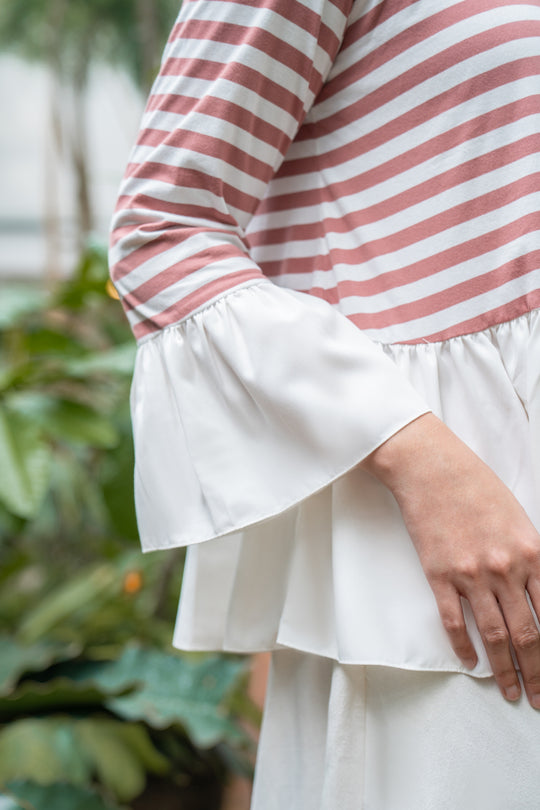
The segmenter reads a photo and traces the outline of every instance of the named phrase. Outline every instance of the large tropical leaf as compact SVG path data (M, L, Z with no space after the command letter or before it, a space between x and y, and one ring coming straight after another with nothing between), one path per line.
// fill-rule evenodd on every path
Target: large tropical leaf
M84 785L89 781L91 774L90 764L83 755L74 732L73 723L66 720L54 718L26 718L8 724L0 732L0 784L5 786L9 781L19 779L29 779L44 785L67 779L74 784Z
M72 646L55 644L45 641L38 641L30 646L21 644L11 637L5 636L0 636L0 695L5 695L12 691L22 675L27 672L35 672L45 669L55 662L72 658L78 651Z
M141 793L145 786L147 772L163 775L169 770L169 761L155 749L145 728L137 724L129 724L107 717L72 718L59 716L27 718L10 723L0 731L0 784L6 786L17 780L29 780L42 785L51 785L62 780L77 786L84 786L94 779L120 801L129 801Z
M115 690L104 690L94 683L77 682L65 677L53 677L44 681L37 681L26 679L9 695L0 697L0 719L3 723L14 717L47 712L72 712L82 708L86 711L91 709L99 710ZM119 687L118 693L129 691L135 687Z
M0 404L0 500L9 511L22 518L31 518L36 515L48 485L51 453L37 425L22 414L7 409Z
M16 799L20 801L20 804L13 803L3 806L0 798L0 810L42 810L117 810L116 806L102 798L99 794L86 788L74 786L65 782L61 782L49 785L42 785L27 781L17 781L9 784L9 790ZM10 801L9 797L5 797L6 801Z
M226 699L245 669L245 661L217 656L192 659L156 650L133 646L127 648L118 660L106 663L90 663L72 672L72 677L84 680L90 679L105 689L116 689L137 682L138 688L122 696L108 698L105 704L110 711L128 720L142 720L152 727L160 729L179 723L183 726L195 744L203 748L210 747L224 740L236 742L244 739L244 735L230 718L225 705Z
M147 771L160 774L167 773L170 763L153 746L146 730L142 725L129 724L106 718L90 718L77 723L77 735L99 781L121 801L129 801L141 793L145 788Z

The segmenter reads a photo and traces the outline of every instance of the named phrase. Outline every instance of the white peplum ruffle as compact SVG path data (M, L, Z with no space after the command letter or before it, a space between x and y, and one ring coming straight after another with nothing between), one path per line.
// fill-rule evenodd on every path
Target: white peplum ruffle
M439 343L375 345L325 302L263 282L238 289L183 322L144 342L139 349L132 393L136 462L136 498L141 539L145 550L189 544L174 645L186 649L219 649L246 652L286 647L331 658L346 664L384 665L420 670L465 671L446 640L435 602L395 502L388 490L356 465L380 443L410 421L431 408L499 474L540 528L540 318L537 311L490 329ZM473 675L492 674L473 622L467 618L481 659Z

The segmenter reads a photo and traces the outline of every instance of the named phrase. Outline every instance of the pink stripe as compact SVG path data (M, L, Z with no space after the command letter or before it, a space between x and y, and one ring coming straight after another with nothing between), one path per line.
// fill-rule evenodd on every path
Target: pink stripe
M239 24L218 21L194 20L188 20L183 27L182 34L182 40L191 39L237 45L245 45L256 49L268 55L273 59L289 67L299 76L308 81L312 73L312 64L310 59L299 50L270 32L261 28L254 27L250 28Z
M218 198L224 197L228 204L248 213L252 213L258 204L258 199L246 193L215 177L198 170L148 161L142 164L129 164L126 171L126 177L131 177L139 179L150 179L176 186L179 191L183 188L195 189L203 193L208 190Z
M458 337L493 327L505 322L510 321L540 307L540 290L533 290L510 302L488 311L474 318L469 319L446 329L423 338L402 342L413 344L446 340L454 337Z
M411 48L422 46L423 42L428 38L458 23L466 20L486 11L485 4L466 1L438 12L402 30L391 39L369 53L367 57L354 65L354 69L346 71L327 84L321 93L319 100L323 101L361 79ZM383 21L411 4L410 0L398 2L383 3L383 9L375 8L369 13L373 15L367 26L360 20L351 26L344 43L344 48L351 46ZM491 0L490 9L515 5L522 5L523 0ZM496 30L509 25L522 26L518 36L522 35L523 23L505 23L492 29ZM473 37L461 40L460 45L473 42ZM469 55L476 53L478 48L473 47ZM455 49L455 41L447 50ZM391 11L386 12L386 8L391 6Z
M159 240L152 239L138 246L116 263L112 271L113 281L118 282L147 261L160 255L188 240L198 234L208 235L209 232L216 233L230 234L229 230L216 228L179 226L173 227L169 224L168 228L159 236Z
M213 228L219 224L237 227L236 221L231 217L223 212L213 208L207 207L183 204L175 204L149 197L145 195L124 195L119 198L116 210L127 213L131 209L146 209L153 218L158 210L168 215L161 220L150 226L140 220L142 214L134 213L135 221L128 225L117 227L112 231L110 243L112 247L121 239L138 230L145 232L151 229L164 229L171 226L172 217L186 217L186 227L193 227L189 220L206 219L211 223Z
M233 167L253 177L266 183L270 180L273 173L273 167L236 146L232 142L224 140L199 132L195 132L183 129L175 130L171 132L154 129L144 129L139 133L138 145L145 146L180 148L207 156L215 157L226 162Z
M314 37L317 37L320 26L320 17L318 13L311 10L302 3L298 3L293 0L257 0L257 9L267 9L291 22L301 28ZM352 0L332 0L333 4L347 17L352 4ZM183 28L188 21L180 21L173 29L169 40L183 38ZM229 0L229 1L245 7L247 0ZM184 0L186 8L190 0ZM336 38L329 29L327 29L334 39Z
M224 211L207 206L182 203L176 203L156 198L143 194L136 194L132 195L120 195L116 208L117 211L124 211L131 208L137 208L148 209L153 213L157 211L161 211L171 217L181 217L204 218L211 219L214 223L237 226L235 219Z
M540 189L540 171L529 175L520 180L496 189L481 196L473 198L429 218L392 234L366 243L365 248L373 256L381 256L410 246L442 232L470 221L479 216L486 214Z
M272 103L298 120L303 115L303 101L293 93L250 67L233 62L223 63L200 59L168 58L160 71L161 76L187 77L216 82L221 79L251 90Z
M388 272L382 272L375 277L356 282L356 294L365 296L378 294L423 279L461 263L474 259L526 235L537 232L539 227L539 217L536 211L497 229L451 247L438 253L416 261L407 266ZM374 259L373 254L362 247L352 250L335 249L323 256L312 258L290 259L283 262L259 262L261 269L269 277L290 273L310 273L316 270L332 270L335 265L343 263L353 266L366 266Z
M180 301L176 302L161 312L157 313L154 318L144 320L133 327L134 336L139 339L162 329L179 321L188 316L195 310L222 293L232 290L240 284L253 279L261 279L261 274L254 270L246 270L221 277L200 288L192 294L186 296Z
M474 198L406 228L378 239L363 243L360 247L349 249L331 249L322 267L321 260L325 257L303 257L286 260L283 264L286 269L279 269L279 274L285 272L289 273L308 272L324 269L330 270L332 265L344 263L353 265L366 262L410 246L451 228L470 221L475 218L495 210L504 205L519 199L529 193L538 190L540 183L535 186L533 181L540 181L540 173L536 173L480 197ZM261 267L266 274L274 275L281 262L261 262ZM400 270L391 273L381 274L378 278L387 290L385 280ZM536 213L536 221L531 230L538 228L539 217ZM493 248L486 244L485 253ZM421 267L424 262L418 261L415 266ZM490 235L505 231L504 227ZM455 248L461 248L468 243L463 243ZM482 235L479 239L483 241L486 237Z
M381 329L429 316L439 312L502 286L510 280L521 277L540 269L540 249L527 254L519 256L492 271L474 277L420 299L373 313L359 313L355 316L357 325L364 329ZM345 299L359 294L357 290L358 283L353 281L342 281L330 290L319 288L312 288L309 292L335 305Z
M339 183L329 184L321 189L308 189L298 192L273 196L263 200L257 212L263 214L292 209L292 210L322 202L331 202L344 196L376 186L428 160L465 142L469 137L479 132L485 134L532 114L538 114L540 107L540 95L535 95L523 100L516 101L476 117L411 148L404 153L378 165L371 169ZM362 143L363 149L354 148L354 152L349 151L351 144L341 148L340 160L327 162L326 155L316 162L317 169L323 170L359 156L360 151L368 151L378 145L369 143ZM311 158L313 167L315 158Z
M214 96L199 99L181 95L156 95L151 96L147 109L176 114L183 116L194 110L199 113L226 121L258 138L258 139L275 147L282 142L288 143L288 140L282 130L254 114L245 108Z
M128 309L135 309L141 304L146 302L169 287L214 263L225 259L246 258L244 254L227 243L205 248L173 265L167 267L140 285L124 296ZM223 267L215 273L223 273Z
M250 234L249 243L251 247L275 244L281 245L285 241L317 239L323 233L347 233L356 227L372 223L401 212L412 206L468 181L500 168L519 159L540 151L540 134L535 134L463 163L413 187L371 206L348 213L347 217L326 218L320 221L287 226ZM350 189L339 188L339 196L344 196ZM355 187L366 190L365 185L360 181ZM345 185L350 187L349 180Z
M420 123L425 124L434 118L462 103L464 99L471 100L515 80L517 72L521 78L540 75L540 57L524 57L524 58L498 66L486 72L467 79L462 83L442 92L394 119L387 121L378 128L342 147L326 152L324 158L326 167L333 166L380 146L418 127ZM280 175L299 175L313 170L313 156L285 162ZM372 105L354 102L347 110L348 120L355 120L356 115L360 122L364 115L371 111ZM324 131L326 135L333 130L325 126L323 130L319 129L318 136ZM334 115L332 120L342 121L341 115ZM302 133L303 138L307 128L303 126ZM314 131L307 137L316 137Z
M351 46L373 30L378 26L406 8L412 6L418 0L393 0L393 3L384 2L380 2L373 8L349 26L343 45L343 49Z

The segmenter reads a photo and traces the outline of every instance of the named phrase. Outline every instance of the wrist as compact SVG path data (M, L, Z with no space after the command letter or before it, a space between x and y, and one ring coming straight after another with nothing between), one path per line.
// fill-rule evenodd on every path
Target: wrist
M449 429L432 413L426 413L411 422L392 436L368 456L362 463L363 467L392 491L394 495L398 494L404 482L410 481L412 477L420 477L425 469L425 463L434 458L435 454L439 455L440 445L450 437L455 438Z

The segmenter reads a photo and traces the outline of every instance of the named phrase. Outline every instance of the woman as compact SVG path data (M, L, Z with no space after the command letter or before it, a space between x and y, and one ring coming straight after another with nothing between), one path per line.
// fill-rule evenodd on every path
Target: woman
M533 708L540 708L540 556L538 480L540 242L539 214L540 3L509 0L256 0L185 0L167 47L124 181L113 226L112 275L140 345L132 394L139 528L145 549L190 545L174 642L183 649L274 650L252 808L416 810L431 808L537 808L540 787L539 720Z

